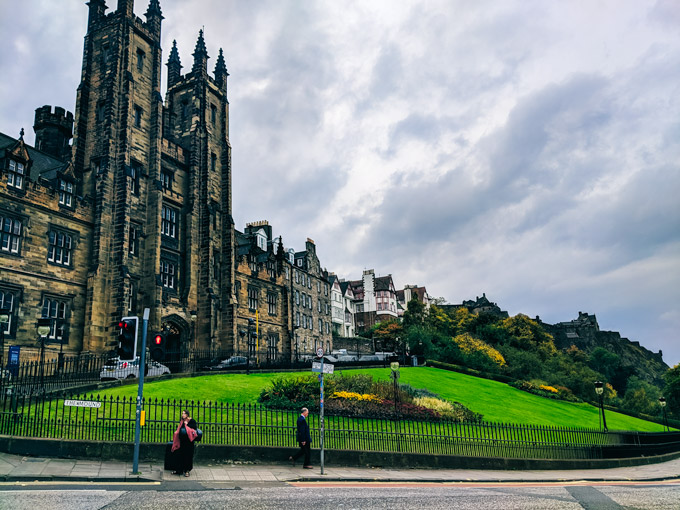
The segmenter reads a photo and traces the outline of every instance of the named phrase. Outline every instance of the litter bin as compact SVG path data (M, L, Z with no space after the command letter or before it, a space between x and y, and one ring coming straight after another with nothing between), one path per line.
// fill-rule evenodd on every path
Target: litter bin
M171 450L173 442L166 443L164 462L164 470L176 471L175 467L174 454Z
M418 357L416 356L412 356L412 365L413 367L417 367L418 365Z

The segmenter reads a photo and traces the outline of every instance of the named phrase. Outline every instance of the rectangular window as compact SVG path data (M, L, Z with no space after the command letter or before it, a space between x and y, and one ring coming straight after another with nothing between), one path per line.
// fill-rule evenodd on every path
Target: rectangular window
M217 118L217 109L215 105L213 104L210 105L211 113L211 122L214 126L216 124Z
M160 273L161 283L163 287L171 289L176 289L176 264L173 262L165 259L161 259L160 264Z
M211 153L211 158L210 165L211 171L215 172L216 171L216 167L217 157L215 153Z
M294 324L298 327L300 327L301 323L300 318L300 312L296 312L296 324Z
M295 283L299 283L299 274L297 270L293 270L294 274Z
M302 328L305 329L307 328L307 316L303 314L302 317Z
M60 231L50 230L48 234L48 255L47 260L52 263L68 267L71 265L73 244L71 235Z
M161 233L176 240L177 237L177 211L167 206L162 206L162 212Z
M258 289L252 287L248 289L248 306L250 310L257 310L258 308Z
M321 301L319 300L317 300L317 311L320 312L321 312Z
M11 335L14 322L16 317L15 308L17 301L17 292L4 288L0 288L0 307L8 311L8 320L4 323L0 323L0 330L7 336Z
M105 102L100 100L97 104L96 117L97 122L102 124L105 120Z
M0 251L17 254L20 254L20 242L22 231L22 224L21 220L4 216L0 216Z
M140 107L136 105L134 107L134 127L139 128L141 128L143 111L141 107Z
M145 53L143 50L139 49L137 51L137 70L141 72L143 69L144 63Z
M129 188L134 195L139 195L139 182L141 171L141 166L137 163L132 163L129 168L129 175L130 179L129 184Z
M307 285L310 290L312 287L312 281L310 276L307 276Z
M137 307L137 286L136 282L130 282L127 309L128 315L132 315L135 311Z
M324 293L327 297L328 295L329 288L327 284L324 284Z
M277 298L276 294L272 293L268 293L267 297L268 305L268 311L269 315L276 315L277 309Z
M15 161L11 159L9 161L8 174L8 178L7 185L18 189L23 189L24 180L25 174L25 167L23 163Z
M161 178L162 186L163 190L167 191L171 191L172 187L173 180L173 176L172 173L166 171L162 171L161 174Z
M111 55L110 47L107 45L103 46L102 45L101 52L102 64L106 65L109 62Z
M309 329L313 331L313 317L310 316L308 321Z
M320 293L321 291L321 285L320 281L317 281L317 292Z
M67 302L58 298L45 296L43 301L42 316L44 318L51 318L51 329L48 338L54 340L63 341L64 339L65 326L67 311Z
M285 276L286 280L289 280L290 278L290 269L287 265L285 268Z
M139 235L139 227L133 225L129 225L129 247L128 251L130 256L137 256L139 253L138 239Z
M296 306L300 304L300 294L298 290L296 290L294 292Z
M270 333L267 337L267 357L269 361L276 361L277 357L277 351L278 335Z
M320 333L323 333L323 323L322 319L319 318L318 321L318 328Z
M59 204L64 205L68 207L72 207L73 191L73 183L66 181L62 179L59 179Z

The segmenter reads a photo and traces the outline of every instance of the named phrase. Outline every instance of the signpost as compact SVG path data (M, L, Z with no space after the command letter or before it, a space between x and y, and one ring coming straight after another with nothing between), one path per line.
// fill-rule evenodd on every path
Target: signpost
M140 442L142 413L142 405L143 391L144 375L146 364L147 331L150 311L150 308L145 308L143 316L142 335L142 346L139 364L139 379L138 392L136 404L135 433L135 438L133 458L133 474L138 474L138 469Z
M323 382L323 373L333 373L333 365L326 365L331 367L329 372L324 365L324 352L322 347L318 347L316 352L317 356L321 359L320 363L313 362L312 370L319 373L320 391L320 464L321 474L324 475L324 405Z

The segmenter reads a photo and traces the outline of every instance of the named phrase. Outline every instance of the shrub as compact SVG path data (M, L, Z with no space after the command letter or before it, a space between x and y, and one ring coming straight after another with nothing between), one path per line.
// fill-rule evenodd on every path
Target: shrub
M454 337L454 341L459 347L466 357L476 354L481 354L500 367L504 366L507 363L501 353L480 340L475 338L466 332L465 334Z
M414 400L414 404L435 411L440 417L457 422L482 422L482 415L471 411L460 403L452 403L437 398L429 397L421 397Z

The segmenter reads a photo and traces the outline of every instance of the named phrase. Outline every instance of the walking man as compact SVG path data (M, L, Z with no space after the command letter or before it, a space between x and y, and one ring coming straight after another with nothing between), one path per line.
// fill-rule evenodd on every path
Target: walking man
M311 440L310 431L307 419L309 412L307 408L301 408L301 414L298 418L297 423L297 429L296 438L301 449L293 456L289 457L289 460L294 463L300 456L304 455L304 461L303 468L307 469L311 469L313 468L310 463L311 447Z

